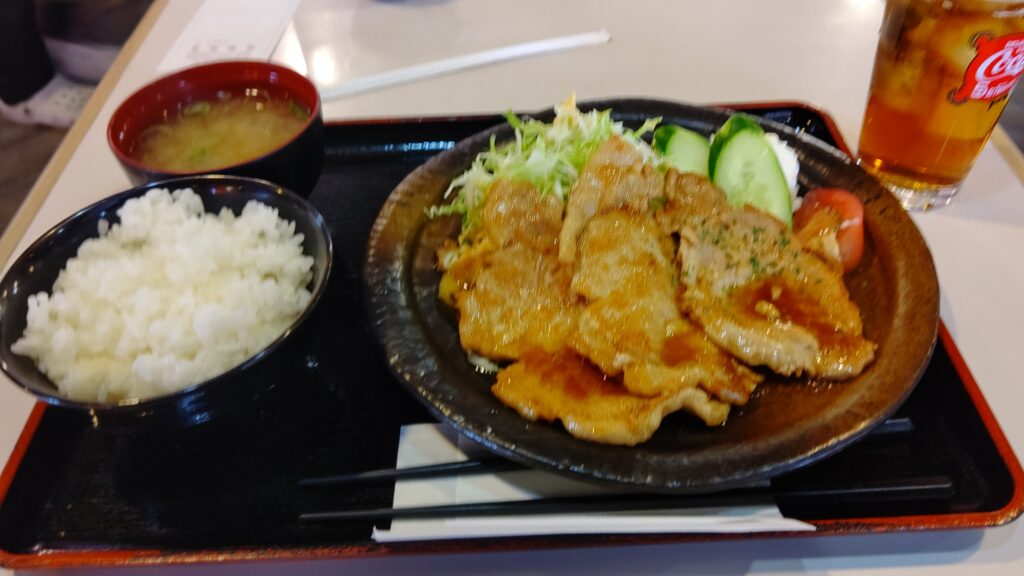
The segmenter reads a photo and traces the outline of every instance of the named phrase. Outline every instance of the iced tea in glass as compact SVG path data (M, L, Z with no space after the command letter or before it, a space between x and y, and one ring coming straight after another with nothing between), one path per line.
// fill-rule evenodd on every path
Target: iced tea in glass
M952 199L990 135L1024 68L1024 1L962 0L887 0L858 151L860 165L884 183L908 209L926 209L947 204Z

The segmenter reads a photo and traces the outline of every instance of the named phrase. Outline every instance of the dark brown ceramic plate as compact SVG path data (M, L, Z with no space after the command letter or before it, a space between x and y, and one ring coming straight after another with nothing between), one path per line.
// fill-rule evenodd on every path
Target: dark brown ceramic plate
M837 149L779 124L760 120L765 129L776 133L798 152L801 163L800 188L841 187L855 192L865 204L866 252L860 265L845 280L863 315L866 336L879 344L876 360L858 378L840 383L819 383L769 376L748 405L733 412L725 426L708 429L686 413L669 416L650 441L635 447L606 446L572 438L560 425L530 422L499 402L489 391L494 378L474 372L459 344L455 314L437 299L438 274L433 257L439 243L458 234L458 223L453 219L427 220L424 208L439 203L451 179L467 168L477 153L486 149L492 134L500 142L511 137L511 128L502 125L463 141L415 170L394 190L380 212L371 233L365 267L369 314L389 365L396 375L437 417L503 457L599 483L664 492L706 492L738 486L786 472L821 459L854 442L893 412L911 392L928 362L935 342L938 319L938 286L932 259L919 231L895 199ZM654 115L709 135L730 116L726 111L651 100L612 100L583 104L580 108L612 108L616 118L634 126ZM536 116L549 120L550 112Z

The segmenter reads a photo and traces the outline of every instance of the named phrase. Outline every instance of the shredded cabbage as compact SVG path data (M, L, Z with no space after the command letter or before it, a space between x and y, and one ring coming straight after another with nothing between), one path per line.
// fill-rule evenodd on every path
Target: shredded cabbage
M612 121L611 110L592 111L584 113L577 109L574 95L555 108L555 118L550 125L534 119L523 120L508 111L505 116L515 135L515 140L497 147L493 136L488 151L480 153L468 170L453 180L445 194L445 198L455 197L450 204L433 206L428 209L428 216L432 218L444 215L461 215L463 232L471 230L478 224L481 210L485 202L487 190L496 179L504 179L531 182L542 195L555 194L564 202L572 185L592 153L611 136L618 135L634 145L643 156L645 163L660 164L660 157L642 140L642 136L656 127L661 119L652 117L636 130L625 129L621 122Z

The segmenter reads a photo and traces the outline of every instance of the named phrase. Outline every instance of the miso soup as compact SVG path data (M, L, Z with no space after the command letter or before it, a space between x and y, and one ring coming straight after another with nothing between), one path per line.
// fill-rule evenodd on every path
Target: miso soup
M296 135L307 123L310 111L291 100L274 99L263 90L248 89L243 96L225 95L214 100L194 102L182 108L177 115L166 122L148 128L140 135L135 154L138 159L146 165L162 171L189 172L208 170L233 165L259 157L273 150Z

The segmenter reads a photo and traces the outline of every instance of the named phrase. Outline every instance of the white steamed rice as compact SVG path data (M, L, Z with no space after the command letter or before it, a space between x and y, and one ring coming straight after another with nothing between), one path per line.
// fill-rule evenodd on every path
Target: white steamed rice
M215 215L205 212L201 198L188 188L170 193L160 189L126 202L118 212L121 223L109 227L101 221L100 237L85 241L57 278L51 294L41 292L29 297L26 331L11 349L16 353L30 357L67 397L83 401L109 401L162 395L199 383L238 365L276 339L304 310L312 298L306 287L311 278L313 259L302 254L302 235L294 233L294 224L277 216L277 210L251 200L238 217L226 209Z

